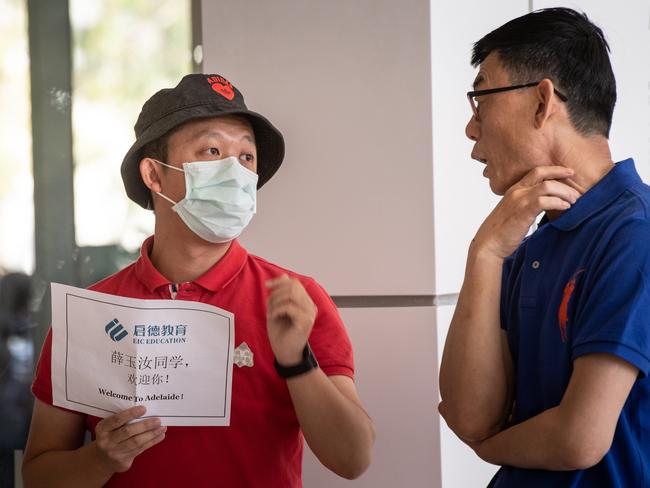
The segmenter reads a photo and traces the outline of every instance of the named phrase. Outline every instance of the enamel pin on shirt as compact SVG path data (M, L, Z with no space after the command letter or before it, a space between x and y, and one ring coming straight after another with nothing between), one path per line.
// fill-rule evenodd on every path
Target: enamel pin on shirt
M255 364L253 359L254 355L250 348L245 341L243 342L235 349L234 354L233 362L240 368L244 366L251 367Z

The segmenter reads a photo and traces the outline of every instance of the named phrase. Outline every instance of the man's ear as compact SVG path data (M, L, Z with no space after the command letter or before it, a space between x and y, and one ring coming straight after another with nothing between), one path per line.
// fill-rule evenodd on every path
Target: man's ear
M554 83L549 79L545 77L537 86L534 91L537 98L537 109L535 115L535 127L541 129L547 122L557 111L559 100L554 95Z
M153 159L146 157L141 160L139 168L142 179L146 187L155 192L162 192L162 188L159 175L160 167Z

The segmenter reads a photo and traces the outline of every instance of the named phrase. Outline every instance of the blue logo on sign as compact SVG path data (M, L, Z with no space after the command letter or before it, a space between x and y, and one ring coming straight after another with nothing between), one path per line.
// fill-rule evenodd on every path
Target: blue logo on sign
M120 323L117 318L115 318L105 326L105 330L111 339L116 342L121 340L126 337L128 333Z

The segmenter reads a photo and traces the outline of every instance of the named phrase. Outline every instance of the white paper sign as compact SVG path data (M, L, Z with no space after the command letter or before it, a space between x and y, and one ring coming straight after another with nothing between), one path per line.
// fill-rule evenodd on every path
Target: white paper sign
M52 288L52 380L54 405L100 417L106 417L135 405L144 405L148 408L145 417L160 417L163 425L180 426L229 426L230 416L234 336L234 315L228 311L203 303L179 300L149 300L126 298L53 283Z

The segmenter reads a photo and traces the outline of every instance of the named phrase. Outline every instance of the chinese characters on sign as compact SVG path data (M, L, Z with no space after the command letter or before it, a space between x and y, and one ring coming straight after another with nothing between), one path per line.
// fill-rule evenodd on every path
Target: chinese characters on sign
M54 404L95 416L104 417L138 404L147 406L147 416L160 417L164 425L200 425L229 426L234 348L234 317L232 313L210 305L187 301L130 299L61 285L52 284L52 380Z
M113 350L111 354L111 363L117 365L138 370L138 373L130 372L127 375L127 381L131 384L142 384L146 385L151 384L156 385L164 383L169 383L169 376L168 372L161 372L156 370L178 369L180 367L188 368L189 364L185 362L181 355L161 356L148 357L147 355L138 357ZM150 373L145 373L139 374L144 370L150 370Z

